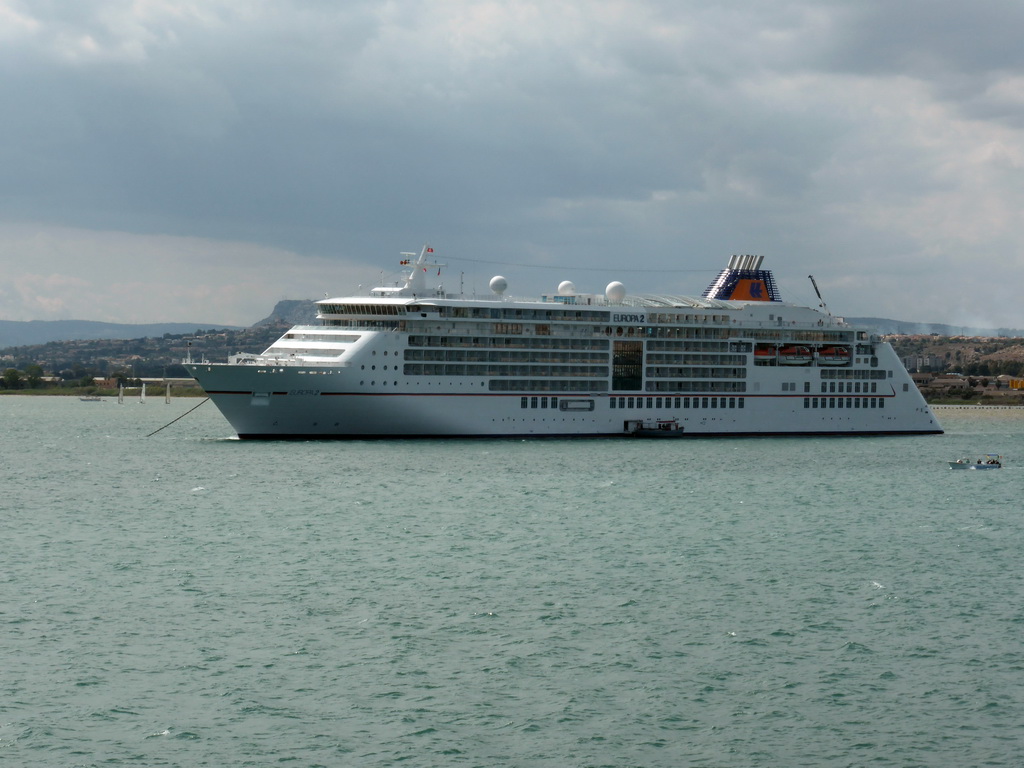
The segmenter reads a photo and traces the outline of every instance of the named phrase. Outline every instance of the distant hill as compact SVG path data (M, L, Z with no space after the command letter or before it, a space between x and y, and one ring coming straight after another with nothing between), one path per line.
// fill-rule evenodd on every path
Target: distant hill
M923 335L936 334L942 336L1015 337L1024 336L1024 330L1019 329L970 327L936 323L923 323L880 318L860 317L843 317L850 324L862 324L876 328L880 334Z
M199 329L217 328L222 329L237 329L237 326L230 326L189 323L126 324L79 320L35 321L16 321L0 320L0 349L11 347L43 344L54 341L113 339L132 339L162 336L166 333L176 334L191 333Z
M96 340L106 339L119 340L158 337L168 334L188 334L200 329L216 329L241 330L239 326L212 325L205 323L174 323L126 324L79 320L37 321L14 321L0 320L0 350L12 347L44 344L55 341ZM921 323L880 318L858 317L846 317L847 322L875 327L881 334L936 334L945 336L1024 337L1024 329L966 327L935 323ZM251 327L306 324L316 324L316 303L312 300L280 300L269 315Z
M291 325L307 324L315 324L317 312L315 302L311 300L282 300L277 303L269 316L258 322L253 326L274 325L284 323Z

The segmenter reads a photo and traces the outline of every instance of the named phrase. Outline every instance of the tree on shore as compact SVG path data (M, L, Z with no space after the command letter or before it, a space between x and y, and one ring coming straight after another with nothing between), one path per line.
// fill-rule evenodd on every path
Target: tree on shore
M41 387L44 374L43 368L40 365L32 363L24 368L26 385L30 388L36 389Z
M21 372L14 368L9 368L4 371L2 379L4 388L15 390L21 388L22 381Z

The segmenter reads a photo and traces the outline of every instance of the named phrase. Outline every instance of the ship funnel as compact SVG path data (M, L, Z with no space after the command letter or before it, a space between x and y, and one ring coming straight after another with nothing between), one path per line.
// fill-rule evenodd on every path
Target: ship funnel
M746 254L748 255L733 255L729 260L728 265L702 295L706 298L721 300L752 301L782 301L770 271L761 269L764 256Z

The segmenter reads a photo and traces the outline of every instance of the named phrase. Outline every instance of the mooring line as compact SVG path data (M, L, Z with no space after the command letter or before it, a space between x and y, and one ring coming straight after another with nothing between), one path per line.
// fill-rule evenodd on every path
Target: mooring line
M206 402L211 398L208 397L188 411L180 415L180 416L149 434L145 437L149 437L153 435L174 423L195 410Z

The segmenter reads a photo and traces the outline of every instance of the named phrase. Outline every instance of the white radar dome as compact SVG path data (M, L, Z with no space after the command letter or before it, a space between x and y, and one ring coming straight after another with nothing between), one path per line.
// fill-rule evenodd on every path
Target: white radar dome
M489 285L490 289L496 294L500 296L506 291L508 286L506 278L500 276L495 276L490 280Z
M567 280L561 282L558 286L557 291L560 296L571 296L575 294L576 290L574 283Z
M613 281L607 285L605 293L608 300L613 303L620 303L625 297L627 292L624 284L618 281Z

